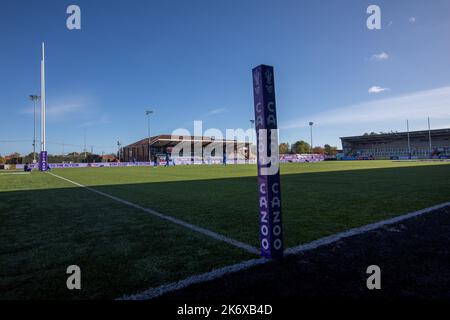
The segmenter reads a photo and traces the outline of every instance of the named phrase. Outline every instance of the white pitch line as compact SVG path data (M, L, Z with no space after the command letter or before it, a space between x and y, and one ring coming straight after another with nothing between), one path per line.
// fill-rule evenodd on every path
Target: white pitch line
M0 173L0 175L27 175L32 173L29 172L13 172L9 173Z
M450 206L450 202L447 202L399 216L385 220L355 228L339 233L332 235L313 241L309 243L290 248L284 251L287 256L288 255L296 254L339 241L339 240L357 235L378 229L384 226L395 224L433 211Z
M185 288L191 285L205 282L213 280L219 278L223 276L245 270L255 266L263 264L269 261L271 261L264 258L257 259L252 259L247 261L217 269L211 271L203 274L197 275L192 276L180 281L167 284L159 286L160 287L151 288L140 293L133 295L126 295L115 300L149 300L170 292L171 292Z
M149 214L164 220L171 222L215 239L229 244L244 250L253 254L259 254L260 252L258 249L250 245L228 237L207 229L191 224L179 219L163 214L151 209L143 207L134 203L125 200L120 198L81 184L50 172L48 172L49 174L65 181L103 196L121 203L134 208L141 210Z
M246 261L236 264L213 270L210 272L192 276L180 281L171 283L148 289L140 293L132 295L125 295L117 300L147 300L156 298L170 292L185 288L191 285L207 282L224 276L230 274L249 269L250 268L270 262L269 259L260 258ZM450 206L450 201L427 208L400 216L374 223L322 238L309 243L286 249L284 255L294 255L312 250L327 245L331 244L345 238L351 237L371 231L387 225L390 225L428 213L438 209L444 208Z

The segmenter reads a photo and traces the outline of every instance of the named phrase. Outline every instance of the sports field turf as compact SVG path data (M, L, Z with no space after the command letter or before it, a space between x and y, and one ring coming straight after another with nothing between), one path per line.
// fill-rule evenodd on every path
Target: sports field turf
M251 253L175 224L154 217L143 211L102 196L46 173L33 172L27 175L0 174L0 298L115 298L255 257ZM450 164L382 161L356 161L295 164L286 164L281 167L283 218L286 247L292 247L330 234L434 205L450 200ZM195 166L64 169L52 170L54 174L136 204L182 220L257 247L259 239L256 176L256 165L229 165L225 166ZM69 291L66 287L66 267L72 264L80 265L82 273L82 291Z

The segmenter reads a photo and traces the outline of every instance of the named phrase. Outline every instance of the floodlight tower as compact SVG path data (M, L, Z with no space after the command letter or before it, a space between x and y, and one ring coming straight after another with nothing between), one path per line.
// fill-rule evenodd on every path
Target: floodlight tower
M311 155L313 152L313 127L314 123L313 122L309 122L310 130L310 143L311 141L310 151Z
M251 128L251 141L249 147L249 158L250 160L251 152L251 145L253 144L254 136L254 128L255 120L253 119L250 120Z
M33 121L33 163L36 163L36 102L39 101L40 97L41 96L35 95L29 95L29 99L34 102Z
M411 159L412 156L411 151L410 134L409 127L409 120L407 120L407 136L408 152L408 159Z
M430 158L432 158L433 154L432 146L431 129L430 121L430 117L428 117L428 130L429 142L429 146Z
M84 129L84 137L83 139L84 143L84 147L83 152L84 150L84 155L85 159L87 159L87 155L86 140L86 129Z
M41 148L39 160L39 171L47 171L48 167L48 162L46 146L46 109L45 86L45 46L43 41L42 45L42 49L41 72L41 128Z
M148 119L148 155L149 163L151 163L151 152L150 147L151 142L150 129L150 115L154 113L154 111L152 110L147 110L145 113Z
M119 162L123 161L122 160L122 152L121 143L118 139L117 141L118 153Z

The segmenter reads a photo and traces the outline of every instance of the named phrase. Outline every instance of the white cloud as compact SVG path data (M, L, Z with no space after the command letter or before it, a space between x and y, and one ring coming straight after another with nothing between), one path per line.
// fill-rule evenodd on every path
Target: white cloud
M103 115L98 118L93 120L87 121L78 125L78 128L83 128L101 125L107 124L111 123L110 118L108 115Z
M56 105L49 105L46 109L46 114L51 118L62 118L67 115L73 113L80 111L83 107L83 105L82 104L74 103L64 103L66 104Z
M54 99L47 99L46 104L46 115L48 120L53 121L57 121L64 120L71 116L75 114L86 113L93 109L88 107L93 105L88 98L84 97L78 96L67 96ZM33 114L33 108L31 105L30 107L21 111L21 113L28 114ZM40 114L40 102L38 102L36 110L37 114Z
M389 54L388 54L385 52L380 52L382 53L372 55L371 59L369 60L376 61L380 61L389 59Z
M46 116L50 118L60 118L71 113L73 113L80 110L83 106L83 105L75 103L66 103L62 104L54 105L56 104L48 105L46 105ZM21 113L28 114L33 114L34 110L33 107L31 107L21 111ZM40 115L40 103L38 103L36 109L36 113Z
M414 17L410 17L409 20L410 23L415 23L416 22L416 18Z
M225 108L216 108L211 110L206 114L207 116L219 114L226 112L228 110Z
M384 124L406 120L421 120L425 119L429 116L437 120L441 121L450 119L450 86L429 90L416 92L400 96L365 102L311 115L304 118L300 118L283 123L280 127L283 129L292 129L306 127L309 121L312 121L319 126L337 126L342 130L343 126L351 127L370 124L371 128L379 124Z
M376 94L381 93L385 91L387 91L390 89L388 88L384 88L377 86L373 86L368 89L368 93L372 94Z

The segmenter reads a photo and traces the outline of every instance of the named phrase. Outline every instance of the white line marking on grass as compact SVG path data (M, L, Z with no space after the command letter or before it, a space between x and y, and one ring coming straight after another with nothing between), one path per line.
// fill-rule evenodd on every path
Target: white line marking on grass
M405 220L407 220L435 210L450 206L450 202L440 204L410 213L374 223L351 229L343 232L332 235L313 241L309 243L290 248L285 250L286 255L296 254L339 241L339 240L357 235L378 229L384 226L395 224Z
M236 264L213 270L210 272L192 276L180 281L162 285L157 287L148 289L140 293L133 295L125 295L117 300L146 300L156 298L165 294L185 288L191 285L202 283L223 277L223 276L241 271L272 261L264 258L259 258L246 261ZM394 224L403 221L440 209L450 206L450 202L440 204L427 208L400 216L378 222L360 227L352 229L316 240L309 243L286 249L284 255L294 255L309 251L338 241L342 239L358 235L375 230L384 226Z
M155 298L164 294L185 288L191 285L205 282L213 280L224 276L230 274L245 270L255 266L263 264L270 261L264 258L250 260L240 263L213 270L213 271L197 275L192 276L180 281L167 284L157 287L146 290L144 292L133 295L126 295L115 300L147 300Z
M0 175L27 175L32 173L29 172L14 172L10 173L0 173Z
M260 252L258 249L250 245L228 237L207 229L191 224L179 219L163 214L151 209L143 207L134 203L125 200L120 198L81 184L50 172L48 172L49 174L65 181L103 196L121 203L126 205L140 210L164 220L169 221L176 224L210 237L217 240L227 243L244 250L253 254L259 254Z

